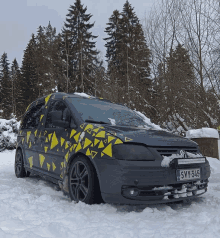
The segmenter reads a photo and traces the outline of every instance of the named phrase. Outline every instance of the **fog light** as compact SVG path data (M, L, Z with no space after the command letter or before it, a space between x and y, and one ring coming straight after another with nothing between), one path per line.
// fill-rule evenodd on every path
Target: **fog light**
M137 196L138 194L138 190L134 189L130 189L129 194L132 196Z

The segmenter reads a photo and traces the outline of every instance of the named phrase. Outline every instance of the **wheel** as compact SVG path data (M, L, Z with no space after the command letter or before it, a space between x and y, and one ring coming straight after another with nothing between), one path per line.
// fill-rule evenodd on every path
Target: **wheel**
M31 174L30 173L28 170L26 173L24 166L23 156L21 150L17 150L15 158L15 174L17 178L20 178L27 177Z
M69 174L68 184L69 186L69 194L71 199L77 202L81 201L88 204L100 203L102 200L100 199L101 197L98 179L94 168L90 161L85 157L83 156L79 156L73 160L70 167Z

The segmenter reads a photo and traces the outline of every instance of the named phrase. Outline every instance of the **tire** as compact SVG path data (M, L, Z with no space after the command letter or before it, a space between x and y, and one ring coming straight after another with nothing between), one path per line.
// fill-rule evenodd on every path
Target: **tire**
M15 171L15 174L17 178L29 177L30 173L28 170L26 173L24 166L24 164L22 152L21 150L17 150L16 152L15 161L14 167Z
M85 157L80 155L73 160L70 166L69 173L68 181L69 193L71 200L78 202L80 201L89 204L101 203L102 201L99 185L98 179L94 168L90 161Z

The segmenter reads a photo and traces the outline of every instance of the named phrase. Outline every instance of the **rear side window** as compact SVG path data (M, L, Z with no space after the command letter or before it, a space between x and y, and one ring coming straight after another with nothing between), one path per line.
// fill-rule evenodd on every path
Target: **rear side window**
M37 128L40 120L40 115L42 114L45 107L44 104L44 102L39 102L41 103L37 103L37 105L33 105L28 111L25 116L22 123L21 129L32 129Z

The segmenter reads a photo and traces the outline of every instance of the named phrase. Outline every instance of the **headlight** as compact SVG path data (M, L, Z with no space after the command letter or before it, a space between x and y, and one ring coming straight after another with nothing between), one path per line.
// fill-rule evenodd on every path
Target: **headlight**
M128 144L120 144L118 145L114 145L113 148L113 154L115 158L121 160L140 161L154 161L155 159L153 155L150 151L149 149L144 146L140 145Z

